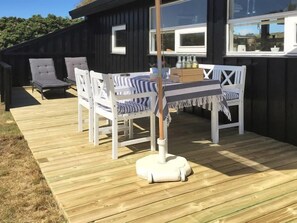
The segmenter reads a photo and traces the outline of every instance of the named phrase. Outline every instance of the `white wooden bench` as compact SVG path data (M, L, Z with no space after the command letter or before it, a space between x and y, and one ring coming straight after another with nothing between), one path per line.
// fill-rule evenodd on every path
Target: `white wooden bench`
M238 106L238 122L220 125L219 126L219 122L218 115L212 115L212 139L216 144L219 140L218 135L219 129L227 128L232 127L239 127L239 134L244 134L244 93L246 73L246 66L239 66L219 65L203 64L199 64L199 68L202 68L204 71L204 79L212 79L219 80L221 83L223 91L227 101L228 106ZM213 136L217 135L217 137Z

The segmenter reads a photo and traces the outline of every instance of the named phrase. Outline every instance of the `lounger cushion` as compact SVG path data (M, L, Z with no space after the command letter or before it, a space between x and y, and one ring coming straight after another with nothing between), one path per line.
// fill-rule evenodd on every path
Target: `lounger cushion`
M67 72L67 79L68 79L75 82L75 77L74 68L78 68L84 70L89 70L87 62L87 58L85 57L67 57L66 59L65 57L65 61Z
M68 87L69 85L69 84L63 81L56 79L54 80L39 80L32 82L35 84L45 89L46 88L51 88Z
M32 74L32 78L33 82L39 80L55 80L57 79L56 75L55 70L53 59L49 58L45 58L41 59L29 59L30 63L31 70Z

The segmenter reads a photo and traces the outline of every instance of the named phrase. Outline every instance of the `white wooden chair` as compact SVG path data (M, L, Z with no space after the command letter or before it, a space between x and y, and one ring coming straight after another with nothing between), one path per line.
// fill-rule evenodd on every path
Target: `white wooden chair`
M98 119L100 115L108 119L112 122L111 130L112 136L112 159L118 159L118 147L121 147L144 142L151 141L151 150L155 150L156 139L155 126L155 118L154 111L156 94L152 92L137 94L118 94L118 91L115 91L114 83L113 79L113 75L104 74L90 71L91 81L94 103L94 145L99 145L99 134L103 133L104 134L110 132L110 128L103 128L98 126ZM144 117L150 117L150 137L146 137L135 139L131 139L121 142L118 141L118 133L120 126L118 125L119 121L124 121L131 120ZM134 102L133 99L140 98L144 98L146 97L150 97L150 106L145 106L141 104Z
M93 120L94 114L93 116L94 111L93 106L93 99L92 95L90 78L89 71L87 70L83 70L76 68L74 68L75 77L76 81L77 88L78 108L78 131L82 132L83 130L83 110L81 109L85 108L88 109L88 116L89 136L89 142L93 142L93 125L94 121Z
M244 134L244 93L246 74L246 66L237 66L221 65L199 64L199 68L202 68L204 71L204 79L211 79L220 80L222 87L228 106L238 106L238 122L221 125L218 124L218 128L220 129L232 127L239 127L239 134Z

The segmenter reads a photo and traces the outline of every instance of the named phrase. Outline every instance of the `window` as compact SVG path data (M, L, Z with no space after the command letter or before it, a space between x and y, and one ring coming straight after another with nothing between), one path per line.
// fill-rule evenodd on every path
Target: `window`
M297 6L297 0L263 0L259 1L253 0L229 0L229 6L228 35L228 54L282 54L295 53L294 49L296 46L296 39L297 32L296 28L297 20L296 14Z
M230 0L229 10L230 18L231 19L243 18L257 16L269 14L293 11L297 9L297 1L295 0Z
M112 44L112 53L117 54L126 54L126 46L127 40L126 25L119 25L121 26L116 26L112 27L112 36L111 40Z
M165 54L192 53L199 53L206 54L206 32L207 10L207 0L179 0L161 6L162 48ZM155 7L150 8L150 53L156 53L156 28Z
M189 53L206 53L206 27L202 27L198 28L184 29L176 30L176 37L175 46L176 52Z

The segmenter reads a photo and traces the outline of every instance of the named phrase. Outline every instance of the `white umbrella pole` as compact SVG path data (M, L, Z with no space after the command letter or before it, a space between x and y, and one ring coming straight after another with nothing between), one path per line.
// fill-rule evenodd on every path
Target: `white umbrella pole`
M156 16L156 32L157 52L157 57L158 77L158 97L159 117L159 137L158 141L159 149L159 162L161 163L165 163L166 161L166 151L165 147L167 138L166 140L164 137L164 133L163 114L163 97L162 76L162 70L161 41L161 7L160 0L155 0Z

